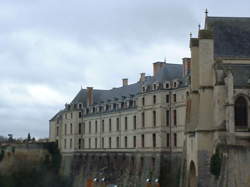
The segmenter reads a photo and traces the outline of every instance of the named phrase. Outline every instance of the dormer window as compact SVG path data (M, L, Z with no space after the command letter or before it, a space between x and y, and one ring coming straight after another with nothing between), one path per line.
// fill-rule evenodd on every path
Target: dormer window
M82 108L82 104L79 104L79 108L81 109Z
M166 82L165 85L165 89L170 89L170 82Z
M156 90L156 84L153 84L153 90Z
M94 106L93 108L93 113L97 112L96 111L96 108Z
M145 86L143 86L142 89L143 92L147 91L146 90Z

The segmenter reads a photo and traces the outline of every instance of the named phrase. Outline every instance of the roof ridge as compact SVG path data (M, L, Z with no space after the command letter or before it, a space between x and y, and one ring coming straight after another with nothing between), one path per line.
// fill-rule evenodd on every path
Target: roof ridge
M245 18L250 19L250 17L243 17L245 16L241 17L233 17L219 16L209 16L206 18L210 19L208 18L224 18L228 19L226 18L231 19L243 19L241 18L247 19Z

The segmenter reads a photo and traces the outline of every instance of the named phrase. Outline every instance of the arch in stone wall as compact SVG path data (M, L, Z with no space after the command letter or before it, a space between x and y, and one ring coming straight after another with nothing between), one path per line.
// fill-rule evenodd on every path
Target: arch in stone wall
M240 129L244 129L248 127L248 104L247 100L244 96L240 96L236 98L234 106L234 113L235 123L235 127L236 131L238 128L238 130Z
M188 183L188 187L197 187L197 182L196 171L196 167L194 162L192 160L190 163L189 170Z

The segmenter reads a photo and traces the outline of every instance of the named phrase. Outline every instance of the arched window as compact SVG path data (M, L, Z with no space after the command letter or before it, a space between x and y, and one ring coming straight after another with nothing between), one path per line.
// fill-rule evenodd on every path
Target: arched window
M248 126L248 124L247 113L248 113L247 108L247 102L245 98L241 96L240 98L239 96L235 102L235 125L236 129L245 128L249 127Z

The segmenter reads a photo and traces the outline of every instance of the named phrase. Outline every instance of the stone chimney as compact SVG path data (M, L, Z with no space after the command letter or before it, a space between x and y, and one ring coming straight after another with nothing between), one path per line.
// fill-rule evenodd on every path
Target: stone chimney
M124 86L128 86L128 80L129 79L125 78L123 79L122 80L122 85Z
M191 58L184 58L182 59L183 61L183 76L185 76L190 73L191 69Z
M140 82L144 82L146 79L145 73L141 73L140 76Z
M154 76L158 73L160 69L166 65L166 62L157 62L153 63L153 76Z
M93 104L93 87L87 87L87 106L89 106Z

